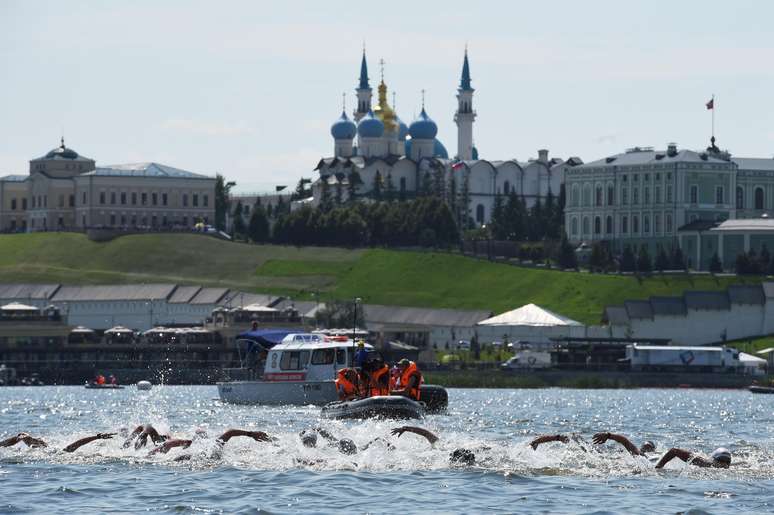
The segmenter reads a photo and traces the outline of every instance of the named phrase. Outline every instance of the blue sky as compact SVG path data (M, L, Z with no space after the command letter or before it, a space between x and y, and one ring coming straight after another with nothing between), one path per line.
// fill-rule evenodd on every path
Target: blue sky
M427 90L426 109L439 125L439 136L453 155L456 147L455 97L466 41L469 49L478 118L473 133L482 158L527 160L543 147L559 157L577 155L588 161L637 145L665 146L671 140L686 148L702 148L709 142L710 116L703 103L716 94L716 131L719 144L737 156L774 157L774 39L771 28L774 3L765 1L714 2L710 1L424 2L236 2L84 1L50 2L0 0L0 175L28 172L28 161L55 147L63 129L67 144L102 165L151 160L210 175L219 172L236 181L240 191L262 191L312 175L318 158L333 153L329 125L340 113L342 92L346 92L351 113L362 45L366 41L372 87L378 83L380 57L386 61L385 76L390 91L397 91L397 113L408 123L420 109L422 88Z

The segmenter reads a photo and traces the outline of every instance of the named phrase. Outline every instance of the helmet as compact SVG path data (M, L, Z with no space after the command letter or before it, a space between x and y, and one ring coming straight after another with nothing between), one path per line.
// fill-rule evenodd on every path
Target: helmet
M398 362L398 366L409 366L410 362L408 359L404 358Z
M357 347L360 348L364 348L365 345L363 341L361 340L360 339L357 343Z
M723 462L730 464L731 460L731 453L728 449L724 448L718 448L712 452L711 457L714 461L718 461Z

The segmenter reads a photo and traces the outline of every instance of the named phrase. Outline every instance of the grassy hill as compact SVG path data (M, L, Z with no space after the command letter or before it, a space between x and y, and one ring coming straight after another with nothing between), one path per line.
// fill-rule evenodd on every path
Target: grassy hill
M105 243L96 243L79 234L36 234L0 235L0 282L57 282L75 284L161 282L218 285L247 290L289 294L297 298L309 298L314 290L320 290L322 299L362 297L365 302L414 306L483 309L499 312L533 302L586 323L598 323L603 306L652 295L680 295L684 289L717 290L742 279L707 276L655 276L644 279L531 269L491 263L451 254L396 251L379 249L359 250L311 247L303 248L233 243L193 234L156 234L127 236Z

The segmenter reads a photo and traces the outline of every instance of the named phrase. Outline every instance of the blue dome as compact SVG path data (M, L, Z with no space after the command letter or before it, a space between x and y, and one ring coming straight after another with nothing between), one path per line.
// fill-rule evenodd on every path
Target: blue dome
M396 121L398 124L399 128L398 139L402 141L403 140L405 140L409 133L409 129L407 125L396 115Z
M479 158L478 151L476 147L474 146L472 150L472 159L474 160L478 160Z
M438 129L436 124L427 114L423 107L423 109L417 119L413 121L409 128L409 133L413 139L434 139L437 134Z
M341 117L332 124L330 131L333 138L337 140L346 139L353 139L355 136L357 131L357 127L354 122L349 119L344 111L342 111Z
M370 138L381 138L384 132L384 125L382 121L375 117L373 112L369 110L366 116L361 119L358 125L358 133L361 137Z
M434 157L448 159L448 154L447 150L443 144L436 138L434 141Z
M407 139L404 144L405 156L410 157L412 146L412 141L411 139Z

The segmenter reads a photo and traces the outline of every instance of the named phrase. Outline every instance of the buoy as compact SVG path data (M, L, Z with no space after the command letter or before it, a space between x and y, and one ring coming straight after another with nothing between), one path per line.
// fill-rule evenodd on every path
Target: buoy
M148 381L143 380L138 382L137 383L136 385L138 390L147 391L147 390L151 390L152 386L152 384Z

